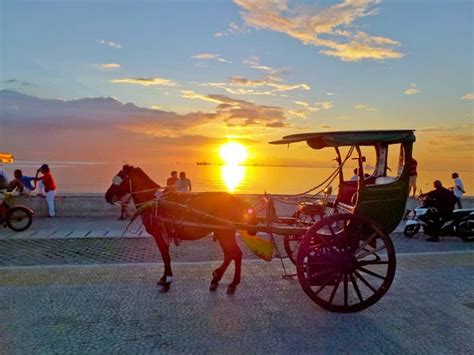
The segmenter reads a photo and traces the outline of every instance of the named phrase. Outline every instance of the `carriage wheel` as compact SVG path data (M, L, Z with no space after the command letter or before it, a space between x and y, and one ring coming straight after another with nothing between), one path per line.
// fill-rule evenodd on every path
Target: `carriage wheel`
M297 251L298 245L301 240L303 236L299 235L292 235L288 236L284 236L284 247L287 255L291 262L296 266L296 261ZM301 212L297 211L292 217L299 219L298 225L308 226L314 224L315 220L310 216L301 213ZM334 215L339 213L338 209L334 207L334 203L328 203L328 207L332 208L328 213L328 215Z
M297 273L299 281L305 293L317 304L331 311L347 313L360 311L376 303L388 290L394 278L396 266L395 251L391 240L377 225L363 218L350 214L341 214L323 218L311 228L302 239L297 254Z
M297 249L299 243L303 236L299 235L291 235L289 236L285 236L284 239L284 247L287 255L291 262L295 265L296 265L296 261Z

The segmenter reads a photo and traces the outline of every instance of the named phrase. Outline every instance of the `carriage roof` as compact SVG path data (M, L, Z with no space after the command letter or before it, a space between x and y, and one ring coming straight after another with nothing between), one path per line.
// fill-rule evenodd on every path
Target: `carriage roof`
M373 145L381 143L389 144L402 143L411 143L415 142L414 130L362 130L360 131L344 131L326 132L304 133L285 136L280 140L270 142L270 144L287 144L306 141L309 146L314 149L321 149L327 147L349 146L356 145Z

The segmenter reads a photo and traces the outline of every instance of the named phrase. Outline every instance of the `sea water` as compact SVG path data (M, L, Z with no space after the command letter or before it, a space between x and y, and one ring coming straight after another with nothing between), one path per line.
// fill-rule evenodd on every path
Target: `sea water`
M154 164L144 163L139 165L154 181L163 186L172 170L184 171L192 183L192 191L228 191L236 193L260 194L265 192L273 194L295 194L303 192L317 185L323 181L334 171L335 167L301 167L279 166L229 166L186 164ZM121 168L122 163L75 162L71 161L64 161L60 162L48 162L58 185L58 193L104 193L110 185L112 178ZM418 188L424 192L431 191L433 180L440 179L445 187L452 187L451 171L421 169L418 173ZM22 169L24 175L33 176L42 162L17 160L13 164L2 167L12 179L14 169ZM468 171L457 171L464 183L468 196L474 195L474 172ZM347 181L353 175L352 166L343 170ZM332 185L336 188L339 180L335 179Z

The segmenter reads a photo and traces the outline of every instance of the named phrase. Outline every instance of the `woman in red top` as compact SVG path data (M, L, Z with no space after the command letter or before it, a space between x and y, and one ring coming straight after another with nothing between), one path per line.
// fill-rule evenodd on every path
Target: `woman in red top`
M57 187L54 179L47 164L43 164L38 171L44 175L35 178L36 181L40 181L42 182L45 193L48 210L49 217L51 218L55 217L55 210L54 199Z

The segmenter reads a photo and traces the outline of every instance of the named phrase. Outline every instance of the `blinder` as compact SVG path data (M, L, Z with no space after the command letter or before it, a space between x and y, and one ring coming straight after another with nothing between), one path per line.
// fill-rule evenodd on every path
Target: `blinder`
M113 184L118 186L119 185L122 183L123 179L118 175L116 175L112 180L112 182Z

